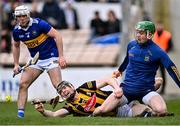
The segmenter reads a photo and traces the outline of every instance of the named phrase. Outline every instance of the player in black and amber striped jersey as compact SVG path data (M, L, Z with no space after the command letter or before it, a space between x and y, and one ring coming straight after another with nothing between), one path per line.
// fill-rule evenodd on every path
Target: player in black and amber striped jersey
M126 105L127 101L123 95L123 92L116 79L111 77L107 77L102 79L88 82L85 83L76 89L74 87L71 83L66 81L62 81L57 87L57 91L59 94L66 102L64 107L54 112L49 110L46 110L41 102L40 103L35 105L36 110L40 112L43 116L52 117L58 117L56 116L63 117L72 114L75 116L87 116L92 115L94 111L105 103L107 102L104 102L109 100L109 97L110 99L116 101L109 104L105 105L112 110L104 114L102 110L103 116L110 116L127 117L131 117L136 116L142 113L143 111L148 109L148 107L144 105L140 104L133 103ZM113 91L104 91L100 89L103 87L107 85L109 85L113 87ZM137 111L137 107L139 107L138 112L134 112L135 108ZM104 111L106 111L106 107L103 107Z
M67 100L67 102L65 106L63 108L67 109L69 112L76 116L79 116L92 114L92 113L96 107L101 106L101 105L112 92L113 91L105 91L98 89L97 89L96 85L96 81L90 81L85 83L76 89L78 96L78 98L74 100ZM106 114L111 116L116 115L116 111L112 111L112 112ZM85 107L89 105L87 104L91 105L89 107ZM91 101L92 99L92 102L87 102L90 101Z

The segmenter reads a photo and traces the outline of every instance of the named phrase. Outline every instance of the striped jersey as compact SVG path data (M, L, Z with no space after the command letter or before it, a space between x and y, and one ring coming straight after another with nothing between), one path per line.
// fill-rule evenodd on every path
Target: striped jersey
M47 59L53 57L58 57L58 51L55 40L51 37L46 34L50 31L51 27L52 29L51 25L46 22L45 21L38 18L32 19L31 17L29 23L28 28L25 29L23 28L19 25L18 24L14 27L13 32L13 37L15 42L20 42L24 43L27 47L30 53L31 57L35 57L34 56L38 51L40 55L39 58L40 60Z
M78 93L79 98L77 100L73 101L68 101L66 102L64 107L63 108L69 111L69 113L74 115L75 116L87 116L93 113L94 109L101 105L105 100L112 92L113 91L104 91L96 88L96 81L90 81L85 83L76 89L76 90ZM114 116L116 115L116 111L115 110L111 112L110 112L102 116Z

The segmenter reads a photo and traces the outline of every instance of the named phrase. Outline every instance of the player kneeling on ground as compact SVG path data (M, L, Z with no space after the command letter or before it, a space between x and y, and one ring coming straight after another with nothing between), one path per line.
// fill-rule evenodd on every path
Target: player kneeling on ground
M152 117L156 117L160 115L158 114L152 110L149 106L142 104L137 100L134 100L132 101L128 104L126 104L120 107L118 103L118 100L120 103L120 99L115 98L113 95L110 95L103 103L102 105L96 108L92 114L92 116L95 116L102 115L111 111L115 108L118 108L118 116L123 117ZM156 77L154 87L156 91L161 87L163 83L163 79L160 77ZM162 116L174 116L174 113L165 112L167 113L166 114Z

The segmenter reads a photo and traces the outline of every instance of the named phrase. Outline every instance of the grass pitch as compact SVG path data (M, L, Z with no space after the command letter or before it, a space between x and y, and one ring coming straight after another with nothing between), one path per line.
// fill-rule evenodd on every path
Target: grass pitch
M180 99L176 99L178 100L171 100L167 101L168 109L170 112L174 112L176 116L169 117L165 117L137 118L127 118L107 117L75 117L69 116L62 118L58 117L54 118L50 118L44 117L34 109L34 108L29 102L27 105L25 113L25 117L26 118L22 119L17 118L17 107L15 102L8 103L6 102L0 102L0 125L180 125ZM47 105L45 107L51 110L51 106ZM57 109L61 107L61 103L55 108Z

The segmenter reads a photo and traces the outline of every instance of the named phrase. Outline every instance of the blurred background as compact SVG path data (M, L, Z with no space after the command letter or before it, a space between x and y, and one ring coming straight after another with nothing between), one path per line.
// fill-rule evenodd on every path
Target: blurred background
M174 62L180 71L180 59L178 55L180 52L180 35L179 37L180 30L179 26L180 16L180 0L103 0L1 0L0 3L0 48L0 101L4 101L6 95L11 95L14 101L17 99L20 75L19 75L14 78L12 77L13 71L13 59L11 45L11 32L16 23L13 16L13 13L16 6L23 4L27 5L31 11L31 17L36 18L41 18L49 22L54 27L58 29L63 38L64 54L68 64L67 68L62 70L62 74L63 80L67 80L78 86L84 82L97 79L106 76L110 76L114 70L117 70L125 55L127 45L129 40L133 39L134 35L134 26L138 21L145 20L149 20L155 23L161 22L166 30L170 32L172 36L171 49L172 50L167 53ZM31 100L35 98L48 99L54 97L56 93L55 89L51 86L49 78L45 72L34 82L34 83L28 90L29 93L28 100ZM167 83L164 92L161 92L164 97L173 97L180 96L180 92L175 83L167 73L166 76ZM26 47L22 44L21 48L20 65L24 65L30 57ZM123 78L117 79L120 83ZM157 76L161 75L158 71Z

